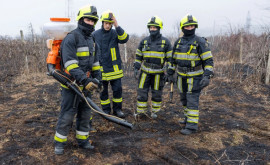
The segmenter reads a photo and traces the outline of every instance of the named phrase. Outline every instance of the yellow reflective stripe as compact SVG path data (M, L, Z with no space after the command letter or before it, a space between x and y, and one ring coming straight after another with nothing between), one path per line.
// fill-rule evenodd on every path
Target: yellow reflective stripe
M144 108L138 107L137 107L136 111L137 109L137 113L145 113L147 109L148 108L142 107Z
M63 139L60 138L55 135L54 138L55 141L60 142L66 142L67 140L67 138Z
M100 66L100 71L104 72L103 71L103 67L101 66Z
M123 35L119 36L121 35L118 35L118 39L121 40L125 40L127 37L127 33L125 32L124 31Z
M124 72L122 71L124 70L120 70L116 72L112 72L104 73L103 71L102 76L103 76L107 77L116 75Z
M213 66L208 65L207 64L204 68L210 71L213 71Z
M75 54L79 57L89 56L89 52L78 52Z
M192 91L194 78L187 78L188 89L188 93L191 93Z
M141 56L142 56L142 50L141 52L138 48L136 51L136 55Z
M118 65L113 65L113 66L115 72L119 71Z
M153 113L159 112L161 108L159 107L152 107L152 112L155 112Z
M141 70L142 70L148 73L162 73L165 71L162 69L153 69L146 67L143 65L142 64Z
M156 74L158 75L155 75L154 89L155 90L159 90L160 74Z
M108 100L100 100L101 104L101 105L105 105L110 104L110 99L106 99Z
M168 58L172 57L172 51L168 51L167 53L166 51L166 57Z
M116 48L111 48L111 52L112 60L113 61L117 60L115 49Z
M142 89L144 85L145 81L147 75L143 72L141 78L139 85L139 89L140 87Z
M213 57L211 53L211 51L208 51L203 53L199 56L204 60L206 60Z
M117 98L113 98L113 102L120 103L123 101L122 98L118 98L117 100Z
M90 135L82 135L76 134L76 139L86 140L89 136Z
M193 117L198 117L199 115L199 110L194 110L188 109L187 111L187 115Z
M152 101L152 106L155 107L160 107L162 102L158 102Z
M99 66L93 66L92 69L92 71L100 70L101 67Z
M184 73L180 72L176 72L179 74L177 75L184 76L195 76L202 75L204 72L202 68L201 70L200 70L193 72Z
M141 60L136 59L135 62L137 62L141 64Z
M93 116L91 116L90 119L91 121L93 118Z
M68 66L66 67L68 68L66 68L68 72L73 69L78 68L80 66L76 63L75 63L73 64L72 64Z
M161 48L163 48L165 44L166 41L164 40L162 40L162 43Z
M188 56L193 48L193 45L191 45L189 51L187 52Z
M102 80L107 81L108 81L121 78L124 76L122 72L121 74L113 76L107 77L102 77Z
M137 101L137 105L138 107L142 107L146 108L147 106L147 102L143 102Z
M198 123L199 117L192 117L188 116L187 121L189 123Z
M191 61L191 67L195 67L195 61Z
M183 94L182 81L182 77L178 76L177 86L181 94L182 92Z

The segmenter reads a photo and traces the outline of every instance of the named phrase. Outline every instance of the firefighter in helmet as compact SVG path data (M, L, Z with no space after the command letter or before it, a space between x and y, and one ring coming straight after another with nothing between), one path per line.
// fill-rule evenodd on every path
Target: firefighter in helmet
M186 15L180 22L180 28L184 35L176 40L173 47L173 58L172 65L170 65L168 70L168 74L172 77L175 71L177 72L177 85L180 92L181 102L183 106L185 119L179 122L182 124L185 124L185 128L181 130L181 134L187 135L195 132L198 130L199 112L199 99L201 90L205 87L209 85L210 79L213 75L213 59L209 45L209 44L205 38L197 36L195 33L196 28L198 28L198 21L194 16L190 15Z
M70 79L75 81L81 88L85 92L89 91L91 92L101 86L101 75L99 61L98 57L100 52L98 46L94 41L91 35L98 20L97 10L95 6L88 5L80 9L77 16L78 26L75 30L71 31L64 39L61 44L60 53L61 51L61 57L62 69L67 75ZM89 139L89 120L91 116L91 111L87 104L82 100L71 90L65 85L61 84L61 96L62 94L61 108L54 138L55 146L55 154L63 154L64 150L64 146L66 145L68 133L72 125L74 116L76 115L76 137L79 147L86 149L93 149L94 147L90 144Z
M113 114L119 117L124 117L124 113L122 111L122 84L121 79L123 76L122 63L119 48L119 44L125 44L129 39L129 35L119 26L115 16L110 10L104 12L101 16L102 25L101 29L98 30L93 33L93 36L96 42L100 45L101 53L100 60L102 75L103 90L100 96L100 99L103 111L108 114L112 113L111 112L111 101L109 98L108 88L110 83L113 93L113 100L112 98L113 106ZM115 29L111 29L114 25Z
M163 22L158 16L154 16L150 18L147 24L149 31L150 35L142 40L139 45L136 51L136 59L134 63L134 71L135 77L139 77L137 93L137 107L135 115L138 115L146 113L148 96L149 89L151 89L152 95L152 99L151 118L157 118L157 112L159 112L161 108L162 98L162 91L165 83L164 76L164 66L165 62L172 58L172 50L170 41L166 38L161 35L160 31L163 27ZM138 73L141 69L140 74Z

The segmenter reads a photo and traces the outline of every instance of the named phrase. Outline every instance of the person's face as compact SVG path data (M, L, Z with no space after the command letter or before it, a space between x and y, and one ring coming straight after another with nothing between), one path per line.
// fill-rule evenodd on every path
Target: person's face
M189 26L185 26L184 29L189 30L193 30L195 27L195 25L187 25Z
M83 19L86 24L90 25L94 25L95 23L92 19L86 18Z
M103 25L104 29L108 31L109 30L112 28L112 23L108 22L105 22L104 20Z
M149 29L151 31L157 31L159 29L155 26L150 26Z

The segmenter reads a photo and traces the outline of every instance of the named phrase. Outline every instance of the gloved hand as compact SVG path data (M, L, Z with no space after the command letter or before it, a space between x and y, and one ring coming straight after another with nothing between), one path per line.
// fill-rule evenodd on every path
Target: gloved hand
M200 88L202 89L207 86L208 86L210 82L210 78L208 76L204 76L202 80L200 82Z
M138 79L139 77L139 70L135 68L134 69L134 75L135 79Z
M165 82L174 83L175 81L173 75L166 74L164 77Z
M96 89L98 89L98 86L100 82L95 78L94 79L90 78L89 77L86 81L85 85L85 89L91 92Z

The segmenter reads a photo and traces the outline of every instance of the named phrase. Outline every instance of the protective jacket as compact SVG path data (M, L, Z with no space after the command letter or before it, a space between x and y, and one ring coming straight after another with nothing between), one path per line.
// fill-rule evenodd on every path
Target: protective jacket
M86 72L90 72L90 76L99 80L101 80L100 65L99 61L100 51L98 47L98 44L95 44L95 43L92 36L88 36L83 34L85 32L83 32L85 27L78 25L78 28L77 28L68 34L63 41L61 45L61 49L62 69L63 69L71 75L77 82L77 83L84 84L84 81L86 81L88 73Z
M115 30L113 29L106 31L103 27L93 33L93 38L94 36L96 43L100 44L101 50L101 55L100 60L102 75L102 80L107 81L118 79L123 77L123 71L121 65L122 63L119 48L118 43L123 44L127 42L129 38L129 36L119 25Z
M190 77L198 76L204 74L204 76L209 76L213 74L213 60L211 52L209 46L209 44L206 39L195 35L191 35L193 36L179 38L174 44L173 51L173 59L172 64L169 68L169 74L173 73L177 65L177 73L179 76Z
M158 73L164 73L163 67L166 61L172 61L172 50L170 42L168 39L159 34L154 40L149 36L145 38L141 41L137 50L136 51L136 57L135 64L134 64L136 69L140 69L140 65L141 66L141 70L147 73L153 74Z

